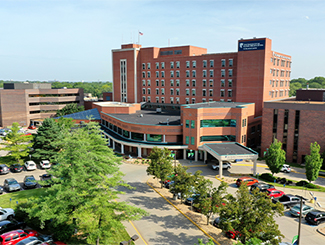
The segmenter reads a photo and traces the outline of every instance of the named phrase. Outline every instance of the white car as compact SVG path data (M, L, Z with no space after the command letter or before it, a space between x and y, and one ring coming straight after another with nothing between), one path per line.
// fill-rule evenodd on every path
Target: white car
M27 170L36 170L37 169L36 164L34 161L26 161L25 164L24 164Z
M48 169L52 166L51 165L49 161L50 160L42 160L40 163L41 168L44 169Z
M223 165L223 169L229 170L231 167L231 163L227 162L223 162L222 167ZM213 170L219 170L219 164L214 164L211 166Z
M284 164L281 169L280 171L283 172L288 173L292 172L291 171L290 165Z
M14 210L10 208L1 208L0 206L0 221L5 220L11 220L15 215Z

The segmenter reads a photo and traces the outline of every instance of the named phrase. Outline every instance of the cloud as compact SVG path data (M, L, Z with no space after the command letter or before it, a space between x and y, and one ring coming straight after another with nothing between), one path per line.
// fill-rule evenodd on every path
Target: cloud
M305 16L306 19L309 19L309 16Z

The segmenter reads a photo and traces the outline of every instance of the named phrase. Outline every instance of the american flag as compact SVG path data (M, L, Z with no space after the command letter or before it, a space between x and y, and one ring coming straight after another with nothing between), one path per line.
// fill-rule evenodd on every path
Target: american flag
M139 31L139 35L143 35L143 33Z

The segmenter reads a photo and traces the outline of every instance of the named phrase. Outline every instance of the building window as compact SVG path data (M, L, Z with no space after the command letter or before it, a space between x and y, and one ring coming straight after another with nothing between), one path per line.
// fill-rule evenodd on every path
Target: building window
M144 72L142 72L142 78L145 78L146 77L146 73Z
M180 68L180 61L176 61L176 68Z
M200 138L200 142L213 141L228 141L235 142L236 140L236 136L234 135L214 135L210 136L201 136Z
M193 137L191 137L191 145L194 145L195 143L195 138Z
M179 87L180 85L180 81L178 80L176 80L176 86Z
M186 61L186 68L190 68L190 61Z
M203 127L236 127L236 120L234 119L213 119L207 120L207 119L206 120L202 120L200 121L200 125L201 129Z
M196 61L192 61L192 68L196 68Z
M146 67L145 63L142 63L142 69L145 69Z
M161 94L164 95L165 93L165 89L163 88L161 88Z
M203 60L203 68L206 68L207 66L207 60Z
M228 97L232 97L232 90L228 90Z
M147 69L151 69L151 64L149 63L147 63Z
M195 104L195 98L192 98L192 104Z
M214 60L210 60L210 67L214 67Z
M170 62L170 68L173 69L174 69L174 62Z
M179 104L179 97L176 97L176 103Z
M207 77L207 71L205 70L203 70L203 77Z
M193 120L191 120L191 128L193 128L194 130L195 126L195 121Z
M202 100L203 103L206 103L206 99L204 97Z
M188 96L190 94L189 89L186 89L186 95Z
M176 89L176 95L180 95L180 90L178 89Z
M156 95L159 95L159 88L156 88Z
M213 87L213 80L210 79L209 82L209 87Z
M188 120L186 120L186 128L189 128L190 121Z
M165 71L162 71L161 73L161 77L164 78L165 76Z
M185 139L185 144L187 144L188 146L189 142L189 136L186 136Z
M174 95L174 89L170 89L170 95Z
M202 82L202 86L205 87L206 87L206 80L203 80Z
M151 95L151 89L149 88L147 90L149 95L150 93Z
M163 80L161 80L161 86L164 86L165 85L165 81Z
M231 99L227 99L227 102L232 102L232 100Z
M170 77L173 78L174 76L174 71L170 71Z
M161 62L161 69L165 69L165 63L163 62Z
M156 69L159 69L159 62L154 63L156 64Z
M287 109L285 109L284 114L284 121L283 134L282 147L285 152L287 149L287 144L288 128L289 114L289 110Z
M192 70L192 77L196 77L196 71L194 70Z
M227 60L223 59L221 61L221 66L224 67L226 66L226 61Z
M159 103L159 97L156 97L156 103Z
M230 69L228 71L228 76L231 77L233 76L233 71L234 70Z
M221 77L225 77L225 70L223 68L221 71Z
M202 92L202 96L206 96L206 89L203 89Z
M165 103L165 98L163 97L161 97L161 103Z
M213 89L210 89L209 91L209 95L210 97L213 96Z
M156 85L158 88L159 84L159 80L156 80Z
M156 71L156 78L159 78L159 71Z
M142 80L142 86L146 86L146 81L144 80Z
M277 130L278 114L278 109L274 109L273 114L273 140L271 141L275 141L274 140L277 136Z
M180 77L180 71L176 71L176 77Z
M196 80L192 80L192 86L195 87L196 85Z
M232 67L233 65L233 59L229 59L229 67Z
M228 87L232 87L232 79L229 79L228 82Z
M142 98L143 103L144 102L146 102L146 97L144 95Z
M151 86L151 81L149 80L147 80L147 86Z
M225 87L225 80L223 79L221 79L221 87Z
M186 72L186 77L190 77L190 71L188 69Z
M146 89L144 87L142 90L143 95L144 94L146 94Z
M255 126L251 127L251 134L254 134L256 130Z
M189 98L184 99L186 100L186 104L189 104Z
M147 102L151 102L151 97L149 95L147 98Z
M190 80L188 78L186 81L186 86L189 87L190 85Z
M220 99L220 102L224 102L224 99Z
M170 86L174 86L174 80L170 80Z
M294 135L293 152L293 161L296 162L297 162L298 151L298 147L299 131L299 126L300 116L300 112L301 111L297 110L295 112L295 122Z
M210 77L214 77L214 72L215 71L211 70L210 69L209 74Z
M196 94L196 89L192 89L192 96L195 96Z
M170 97L170 103L173 104L174 102L174 98L172 97Z
M222 90L220 90L220 97L225 97L225 92L222 88Z
M279 63L280 59L277 59L277 66L279 66Z
M151 76L151 72L149 70L147 73L147 77L150 78Z

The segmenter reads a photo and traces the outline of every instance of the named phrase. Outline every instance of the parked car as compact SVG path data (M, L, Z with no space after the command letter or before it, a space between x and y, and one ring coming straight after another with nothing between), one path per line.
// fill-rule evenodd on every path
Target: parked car
M36 125L35 127L32 123L28 128L28 129L32 129L32 130L36 129Z
M8 174L10 171L8 166L4 164L0 164L0 174Z
M227 162L223 162L222 167L224 168L222 169L229 170L231 167L231 163ZM217 164L215 164L211 165L211 166L213 170L217 170L218 171L220 167L219 163Z
M35 188L37 186L37 182L33 175L27 175L26 177L25 175L23 186L24 184L24 187L28 189L31 188Z
M52 175L50 174L44 174L40 176L40 180L44 182L40 183L41 186L44 187L50 187L52 185L51 178L52 180Z
M271 188L274 188L274 186L266 183L256 183L252 185L251 184L250 191L251 192L252 192L256 189L258 189L260 191L264 191Z
M50 160L41 160L40 165L42 169L49 169L51 166L50 162L48 161Z
M1 235L0 236L0 245L11 245L16 244L20 241L25 240L25 239L30 237L34 237L39 236L38 235L37 231L31 230L25 230L18 229L20 230L16 230L4 233Z
M14 164L10 166L10 170L14 173L21 172L23 170L23 166L19 164Z
M190 205L196 202L194 201L201 195L199 194L195 194L195 192L192 196L187 198L184 203L187 205Z
M38 237L32 236L27 238L26 238L22 240L15 244L18 245L44 245L47 243L43 243L40 239L39 241Z
M3 189L4 188L0 187L0 194L3 194Z
M238 178L236 182L236 185L239 187L242 183L246 183L247 186L250 186L256 183L258 183L258 180L255 179L250 177L240 177L242 178Z
M0 234L4 234L3 233L19 229L24 229L26 225L24 222L19 222L14 220L8 221L10 220L3 220L5 221L0 221Z
M5 189L9 192L13 191L17 191L21 189L21 188L18 182L13 178L7 178L9 179L5 179L4 184L4 189Z
M0 206L0 221L3 220L12 220L15 215L15 213L13 209L9 208L1 208Z
M174 181L170 181L165 183L165 188L170 189L171 187L174 183Z
M0 129L0 134L1 136L5 136L12 131L10 130L12 129L5 128L4 129Z
M323 211L315 210L313 211L312 211L308 213L307 214L305 218L306 221L310 224L315 225L319 225L320 223L325 221L325 212Z
M290 194L286 194L280 197L281 198L276 198L272 200L273 203L277 203L278 202L282 204L283 204L284 208L286 209L294 206L298 204L300 204L300 197ZM304 201L303 202L304 204Z
M280 171L282 172L289 173L291 172L291 169L290 165L284 164L281 169Z
M276 198L278 198L284 195L285 193L282 191L272 188L270 189L268 189L265 191L267 194L271 199Z
M36 170L37 168L35 162L30 160L31 161L26 161L25 164L24 164L27 170Z
M303 217L307 215L310 212L314 210L314 208L310 206L306 205L303 204L302 207L302 214L301 214ZM300 216L300 204L295 206L290 209L290 214L297 217Z

